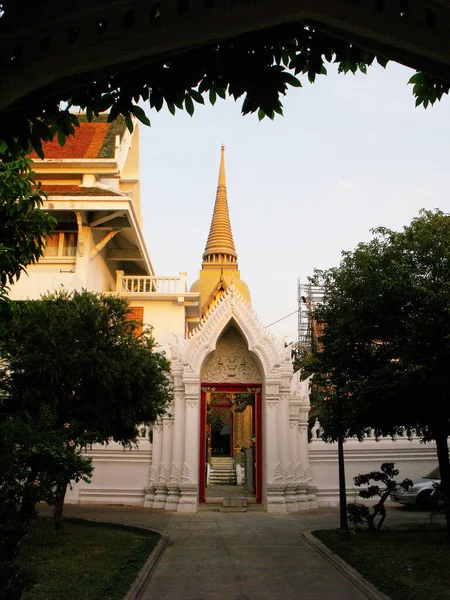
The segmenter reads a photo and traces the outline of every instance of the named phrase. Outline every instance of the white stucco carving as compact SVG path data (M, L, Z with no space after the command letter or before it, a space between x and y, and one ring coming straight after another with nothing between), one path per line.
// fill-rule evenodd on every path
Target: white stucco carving
M238 291L232 293L229 289L207 314L181 350L181 360L186 365L190 365L193 371L199 373L203 362L207 355L215 351L218 338L227 328L228 324L237 325L237 329L241 331L248 345L248 351L258 357L262 364L265 375L271 373L290 356L289 349L267 332L258 318Z
M254 360L250 354L244 340L234 327L230 327L217 341L216 351L206 359L206 363L202 371L201 379L206 382L223 383L223 382L244 383L261 383L261 374Z

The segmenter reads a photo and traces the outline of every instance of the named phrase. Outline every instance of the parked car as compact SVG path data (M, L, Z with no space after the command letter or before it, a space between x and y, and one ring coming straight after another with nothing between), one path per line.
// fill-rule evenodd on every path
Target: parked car
M430 496L434 489L433 483L440 483L440 472L439 467L437 467L419 481L414 482L413 485L406 489L398 485L391 494L390 498L393 502L400 503L408 507L415 507L421 509L429 508L430 504Z

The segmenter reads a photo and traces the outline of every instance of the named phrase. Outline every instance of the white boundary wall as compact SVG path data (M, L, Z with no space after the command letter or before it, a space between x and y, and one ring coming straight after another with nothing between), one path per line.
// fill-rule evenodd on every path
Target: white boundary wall
M359 474L380 469L381 464L385 462L395 462L395 467L399 470L398 481L408 478L418 480L438 465L436 446L434 442L423 444L417 436L381 437L375 438L371 432L364 440L348 439L344 442L344 455L346 479L347 498L349 502L359 499L358 492L359 488L354 485L353 478ZM337 506L339 499L337 449L337 443L325 443L318 435L318 430L316 426L313 430L313 436L309 444L309 458L313 481L317 488L317 497L320 506Z
M152 447L148 439L141 438L138 449L124 449L118 444L111 444L107 446L97 446L87 453L93 458L95 470L91 484L81 483L74 485L72 490L68 490L66 503L95 504L122 504L142 506L149 478L152 455ZM382 462L394 462L399 471L399 481L407 477L417 480L437 466L436 448L434 442L423 444L418 437L379 438L369 437L360 442L355 439L346 440L344 445L347 497L349 502L354 501L357 496L358 489L353 485L353 477L359 474L379 469ZM312 482L317 488L316 495L320 506L336 506L338 502L338 476L337 443L329 444L317 437L313 437L308 445Z

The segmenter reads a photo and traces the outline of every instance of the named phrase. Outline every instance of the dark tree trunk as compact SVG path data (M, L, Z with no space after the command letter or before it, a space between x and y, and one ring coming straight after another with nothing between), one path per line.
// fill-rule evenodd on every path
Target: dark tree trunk
M63 520L63 514L64 502L67 488L67 484L64 485L58 486L53 504L53 512L55 529L58 533L58 531L62 531L64 527Z
M448 445L448 431L445 429L436 434L435 439L436 443L438 460L441 478L441 486L444 498L444 503L446 519L447 535L447 540L450 544L450 465Z

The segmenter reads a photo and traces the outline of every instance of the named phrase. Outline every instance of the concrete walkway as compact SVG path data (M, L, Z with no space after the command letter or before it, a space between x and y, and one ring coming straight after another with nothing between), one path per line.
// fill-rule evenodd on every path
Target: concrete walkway
M364 591L364 587L350 580L342 569L337 567L301 537L303 533L317 529L338 528L338 509L326 508L283 515L270 515L263 512L225 513L209 510L187 515L137 507L91 506L68 505L65 509L66 516L146 527L169 535L169 542L139 600L366 600L378 596ZM407 511L403 507L393 506L388 512L387 527L407 528L429 524L430 513Z

